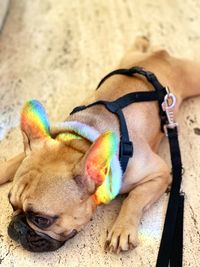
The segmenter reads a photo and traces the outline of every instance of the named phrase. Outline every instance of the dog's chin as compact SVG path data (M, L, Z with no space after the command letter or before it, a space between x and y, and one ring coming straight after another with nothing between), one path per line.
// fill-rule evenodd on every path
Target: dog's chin
M27 250L33 252L47 252L56 250L62 246L65 243L66 239L65 241L61 241L54 239L51 237L43 233L39 233L35 231L30 227L26 221L26 219L25 215L21 214L16 216L15 216L8 226L8 233L11 238L19 243ZM72 232L69 237L66 238L67 240L73 237L76 233L76 231L72 231Z

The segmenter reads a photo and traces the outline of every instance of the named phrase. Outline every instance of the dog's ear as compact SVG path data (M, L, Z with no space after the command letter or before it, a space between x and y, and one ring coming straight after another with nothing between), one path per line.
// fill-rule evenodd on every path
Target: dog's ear
M91 193L95 192L95 189L103 183L107 175L109 174L111 161L117 150L118 145L118 141L117 137L113 132L109 131L101 135L93 144L86 155L85 166L85 173L86 185L88 189L89 192Z
M22 110L21 117L21 128L24 140L25 151L26 153L31 152L29 151L33 149L33 146L37 144L41 144L44 140L49 139L50 139L49 123L47 115L44 108L40 102L36 100L29 100L24 106Z

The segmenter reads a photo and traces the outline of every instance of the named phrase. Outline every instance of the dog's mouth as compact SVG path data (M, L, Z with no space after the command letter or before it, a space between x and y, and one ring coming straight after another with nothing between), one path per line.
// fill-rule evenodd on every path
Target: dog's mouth
M44 233L41 233L33 230L28 224L26 220L26 216L24 214L20 214L20 215L15 216L10 223L8 227L8 234L11 238L12 239L21 244L26 250L34 252L45 252L57 250L59 248L64 245L65 242L75 236L77 232L78 231L74 230L67 236L65 241L60 241L53 238Z

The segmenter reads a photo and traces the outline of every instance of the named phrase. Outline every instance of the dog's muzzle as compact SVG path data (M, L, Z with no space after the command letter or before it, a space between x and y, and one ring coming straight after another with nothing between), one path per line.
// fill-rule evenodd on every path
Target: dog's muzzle
M61 241L54 239L47 235L46 234L37 232L32 229L28 224L26 220L26 218L24 214L19 214L13 218L8 227L8 233L11 238L12 239L20 243L26 250L34 252L44 252L53 251L59 248L64 244L66 240L65 241ZM72 234L68 237L66 237L67 240L73 237L77 232L75 229Z

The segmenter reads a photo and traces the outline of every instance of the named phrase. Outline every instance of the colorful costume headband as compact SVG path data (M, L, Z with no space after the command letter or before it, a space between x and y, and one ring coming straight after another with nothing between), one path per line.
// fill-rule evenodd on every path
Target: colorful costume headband
M104 203L104 204L108 203L118 195L121 188L122 176L122 172L118 158L116 154L118 147L118 139L115 134L110 131L103 134L101 134L96 130L88 125L77 121L68 121L57 123L50 128L48 120L44 107L36 100L31 100L26 103L22 111L21 120L21 129L35 138L51 138L52 135L57 141L67 142L74 139L86 139L93 143L87 158L87 162L86 167L88 175L94 179L96 183L100 185L94 195L95 202L98 204ZM104 166L100 168L99 165L101 161L104 162Z

